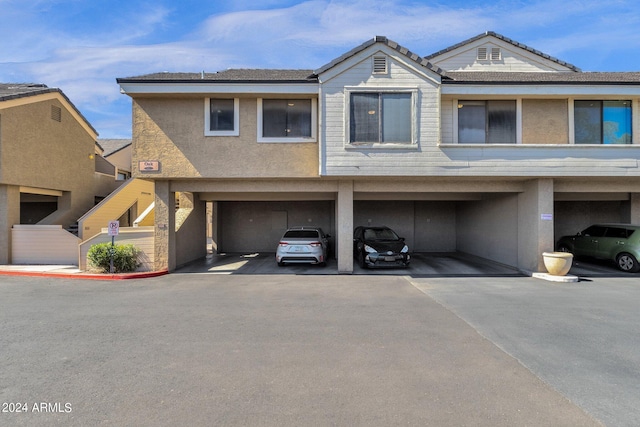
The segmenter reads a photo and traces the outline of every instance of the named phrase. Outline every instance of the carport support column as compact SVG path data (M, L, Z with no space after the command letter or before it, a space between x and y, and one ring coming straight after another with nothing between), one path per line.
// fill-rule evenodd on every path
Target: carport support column
M172 271L176 269L176 241L175 224L176 220L175 211L175 192L169 191L169 181L163 180L159 180L155 182L155 218L154 269L157 271L165 270Z
M630 193L630 224L640 224L640 193Z
M20 224L20 191L18 186L0 185L0 264L11 264L11 249L12 227L15 224Z
M530 181L524 184L524 192L519 194L518 201L518 267L524 271L533 272L545 272L542 252L550 252L554 250L554 223L553 219L554 205L554 191L553 180L544 178Z
M338 258L338 273L343 274L353 274L353 181L340 181L338 185L338 194L336 206L336 227L337 235L336 242Z

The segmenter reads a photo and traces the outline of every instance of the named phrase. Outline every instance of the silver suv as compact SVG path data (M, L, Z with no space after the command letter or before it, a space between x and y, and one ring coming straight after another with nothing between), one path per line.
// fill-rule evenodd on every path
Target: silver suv
M305 263L318 264L325 267L328 254L329 244L328 238L331 236L323 232L321 228L317 227L291 227L285 232L279 242L276 252L276 261L280 267L288 263Z

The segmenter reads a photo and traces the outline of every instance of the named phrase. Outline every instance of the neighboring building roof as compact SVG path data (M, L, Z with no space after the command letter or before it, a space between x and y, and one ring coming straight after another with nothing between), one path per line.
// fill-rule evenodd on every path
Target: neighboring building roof
M314 71L314 74L318 75L346 60L367 48L377 43L381 43L395 50L417 64L441 75L443 71L429 62L428 59L422 57L412 52L395 42L390 40L383 36L377 36L344 54L325 65Z
M469 72L459 71L457 72L447 72L445 76L442 80L442 84L554 84L578 84L601 85L611 85L640 84L640 72L523 72Z
M0 83L0 101L3 101L46 93L59 92L59 89L49 88L45 84L29 83Z
M527 51L568 68L576 72L580 72L580 69L572 64L566 62L558 59L526 45L518 42L492 31L488 31L478 35L432 54L425 57L426 60L430 60L433 58L449 52L486 37L491 36L510 44L514 46Z
M0 83L0 102L5 101L50 93L59 93L81 118L90 129L97 135L99 134L90 123L64 93L58 88L50 88L44 84L36 83Z
M230 69L214 73L190 73L178 72L174 73L168 72L154 73L135 77L121 78L116 79L118 83L161 83L166 82L191 83L195 82L210 83L317 83L318 81L312 70L261 69Z
M107 157L120 151L124 149L132 144L132 139L99 139L98 142L99 146L103 148L103 156Z

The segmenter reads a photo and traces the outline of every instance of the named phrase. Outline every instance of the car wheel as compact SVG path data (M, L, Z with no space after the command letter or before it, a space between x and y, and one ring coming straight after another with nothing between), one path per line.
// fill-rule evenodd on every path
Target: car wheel
M277 262L277 264L279 267L283 267L284 266L284 262Z
M620 253L616 258L616 262L619 269L626 272L636 272L640 270L640 266L636 258L632 255L628 253Z

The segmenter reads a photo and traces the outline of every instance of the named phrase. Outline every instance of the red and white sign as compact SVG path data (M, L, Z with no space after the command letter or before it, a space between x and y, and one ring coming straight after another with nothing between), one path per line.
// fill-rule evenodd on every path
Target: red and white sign
M115 220L117 221L110 221L108 225L108 235L111 236L117 236L119 233L119 221Z

